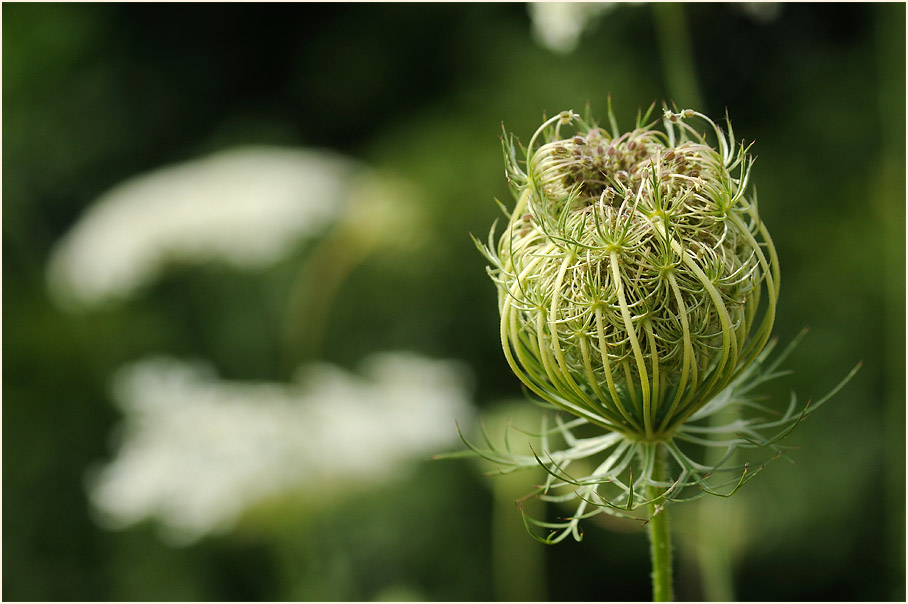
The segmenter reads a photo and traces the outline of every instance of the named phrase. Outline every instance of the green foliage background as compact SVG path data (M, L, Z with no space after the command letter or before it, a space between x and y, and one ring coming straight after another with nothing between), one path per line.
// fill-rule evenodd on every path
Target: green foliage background
M84 491L86 471L113 454L108 436L119 420L106 386L116 368L151 351L210 359L226 379L288 379L297 360L280 345L290 285L306 249L262 276L211 267L173 271L143 296L122 306L78 317L60 312L48 299L43 274L51 246L99 195L129 176L235 144L265 143L333 149L410 179L427 191L431 245L407 257L369 258L345 280L327 319L317 357L349 368L377 350L403 349L466 362L476 374L478 406L522 395L498 348L495 292L467 233L484 236L498 212L492 198L508 199L498 138L502 121L526 142L543 114L590 105L601 116L610 93L621 125L630 125L637 109L668 97L665 46L651 4L621 5L594 21L575 52L560 56L535 44L524 4L169 4L7 4L3 5L3 598L9 600L466 600L513 599L519 584L531 585L526 597L539 600L649 599L647 545L643 531L633 526L610 532L591 524L582 543L566 543L537 553L543 580L528 579L526 569L506 570L492 553L493 491L474 465L427 461L409 480L322 507L279 509L260 531L253 518L234 532L179 549L161 543L152 525L111 532L96 525ZM743 600L904 600L905 588L905 5L904 4L785 4L770 22L753 21L737 5L695 4L682 6L705 113L719 117L728 109L739 137L756 140L754 181L782 263L783 281L776 333L784 343L808 325L810 332L789 363L795 373L773 393L781 405L792 388L804 399L824 394L860 359L864 368L844 391L793 435L795 465L777 462L728 503L733 524L713 528L736 533L736 595ZM686 545L695 517L678 508L678 597L703 598L695 561ZM507 546L515 557L541 547L517 529Z

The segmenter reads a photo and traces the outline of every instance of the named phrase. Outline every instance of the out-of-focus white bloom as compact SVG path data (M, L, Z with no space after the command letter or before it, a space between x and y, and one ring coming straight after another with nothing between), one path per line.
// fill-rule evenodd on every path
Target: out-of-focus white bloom
M761 24L767 24L775 20L781 15L783 8L782 2L742 2L737 6L740 10L754 21Z
M126 414L118 456L90 480L90 494L95 507L112 526L125 526L147 518L158 518L174 542L191 542L210 532L228 529L245 509L268 498L304 491L314 499L399 478L410 462L452 444L452 422L468 419L471 414L466 375L458 364L401 353L384 353L368 358L363 367L365 379L326 364L307 366L293 384L221 382L207 365L153 357L122 368L113 381L114 395Z
M55 248L48 269L49 286L56 300L71 308L85 307L128 297L134 290L153 280L168 262L202 262L217 260L245 270L269 265L286 253L301 237L319 232L332 222L347 202L352 184L363 168L354 162L327 152L270 147L245 147L226 151L129 179L100 198Z
M616 2L595 3L589 2L530 2L529 11L532 22L534 36L541 45L555 52L567 54L575 49L583 31L591 21L615 7Z

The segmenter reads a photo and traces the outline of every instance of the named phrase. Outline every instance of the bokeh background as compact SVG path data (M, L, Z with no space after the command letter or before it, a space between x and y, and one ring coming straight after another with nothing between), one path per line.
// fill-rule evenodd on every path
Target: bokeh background
M783 407L792 389L804 400L824 395L860 360L864 367L839 395L789 437L794 465L779 460L718 510L702 500L674 508L677 596L682 599L801 600L905 600L905 4L624 4L542 7L519 4L50 4L3 4L3 598L7 600L647 600L650 596L646 532L635 522L586 523L584 540L546 548L527 536L512 500L526 492L530 477L485 478L474 462L429 460L432 453L458 448L455 421L470 431L480 416L493 426L531 410L498 347L495 293L468 233L484 237L507 195L499 139L502 123L526 142L543 115L590 105L603 118L610 94L620 126L630 127L638 109L665 98L719 117L729 111L738 137L756 141L754 181L782 262L783 282L776 332L782 343L811 328L788 363L793 373L768 389L769 403ZM120 184L169 166L142 194ZM726 565L710 566L702 545L714 542ZM314 211L301 216L279 204L289 196Z

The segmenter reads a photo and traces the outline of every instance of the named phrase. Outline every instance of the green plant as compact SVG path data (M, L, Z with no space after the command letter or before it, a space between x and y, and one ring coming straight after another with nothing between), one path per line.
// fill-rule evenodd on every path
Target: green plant
M475 242L490 263L489 272L498 289L501 344L512 371L545 406L560 413L544 414L537 447L520 454L507 441L504 448L467 443L469 452L495 463L503 473L542 466L548 479L529 495L560 503L577 502L572 517L554 522L523 516L531 533L545 543L557 543L569 535L581 540L580 521L601 513L644 520L650 532L655 600L672 600L671 551L667 505L711 494L726 497L735 493L765 466L736 465L732 455L740 448L761 448L773 459L784 454L779 442L841 387L853 372L826 397L799 410L795 395L783 415L757 403L754 388L784 373L778 367L800 338L773 359L771 337L781 277L776 252L749 185L752 162L748 145L736 144L729 120L727 134L707 116L693 110L663 111L662 120L650 120L653 105L630 132L621 133L609 107L609 130L568 110L542 123L518 159L518 142L507 134L503 141L506 172L517 206L504 212L508 223L496 243L494 225L487 245ZM707 420L733 404L757 413L718 425ZM717 463L703 463L705 449L725 450ZM706 132L697 131L692 121L706 125ZM534 527L549 531L545 536L536 535Z

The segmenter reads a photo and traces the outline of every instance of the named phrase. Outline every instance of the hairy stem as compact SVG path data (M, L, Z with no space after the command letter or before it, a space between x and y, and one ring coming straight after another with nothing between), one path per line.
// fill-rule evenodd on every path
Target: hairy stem
M672 558L671 539L668 512L664 505L666 500L662 497L665 487L651 484L648 488L648 499L652 500L649 505L650 519L648 525L652 566L653 602L673 601ZM655 457L652 477L654 481L661 482L665 480L665 452L663 444L656 444L654 453Z

